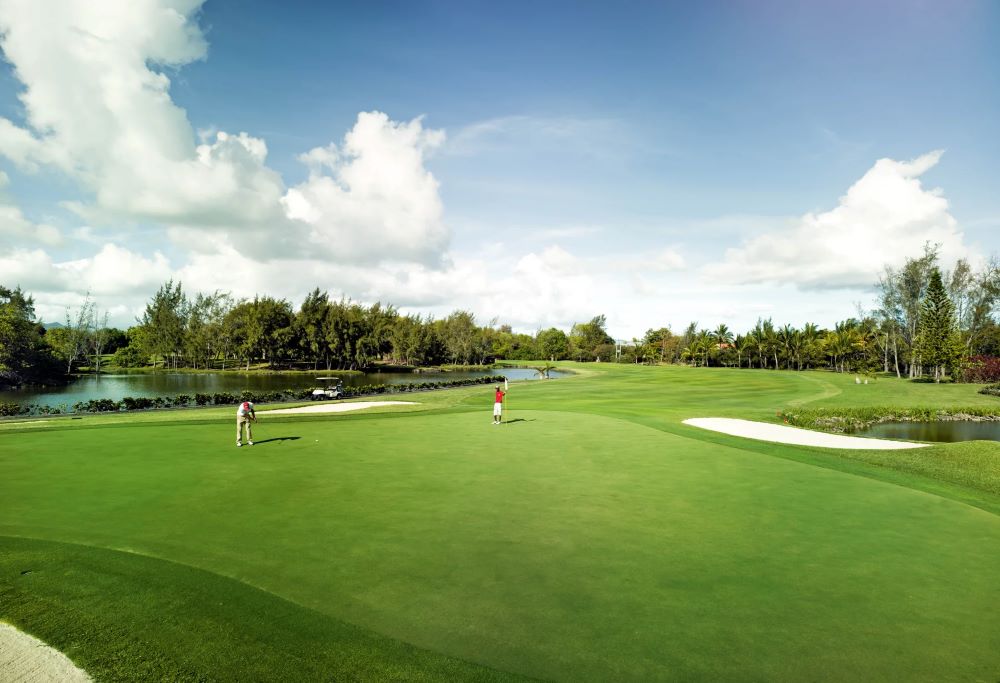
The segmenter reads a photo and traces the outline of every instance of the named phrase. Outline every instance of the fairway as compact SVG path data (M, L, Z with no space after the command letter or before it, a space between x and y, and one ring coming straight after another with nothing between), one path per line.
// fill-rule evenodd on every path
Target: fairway
M338 679L387 680L996 680L1000 670L1000 505L995 483L1000 444L938 445L906 452L840 452L751 441L685 426L690 417L734 417L774 421L777 410L791 406L918 405L979 406L997 402L969 385L938 386L885 380L861 387L836 374L565 364L581 373L568 379L511 384L507 425L491 426L491 388L466 388L414 395L419 404L332 415L271 415L262 409L253 448L234 449L229 408L64 419L0 425L0 617L60 649L98 680L167 678L241 680Z

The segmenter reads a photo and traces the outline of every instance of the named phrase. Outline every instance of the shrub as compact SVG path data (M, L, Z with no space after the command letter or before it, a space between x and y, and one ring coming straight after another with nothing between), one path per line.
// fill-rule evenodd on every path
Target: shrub
M121 406L118 402L106 398L104 399L92 399L85 402L79 402L73 406L75 412L115 412L120 410Z
M128 411L146 409L153 407L153 400L147 397L124 397L121 401L123 408Z
M965 381L976 383L1000 382L1000 357L983 355L977 355L969 358L962 372L962 376Z
M1000 383L996 383L994 384L990 384L985 386L978 391L980 394L996 396L1000 396Z
M195 396L195 401L198 406L203 406L212 403L212 396L208 394L196 393Z
M27 411L18 404L13 402L0 402L0 416L15 416Z

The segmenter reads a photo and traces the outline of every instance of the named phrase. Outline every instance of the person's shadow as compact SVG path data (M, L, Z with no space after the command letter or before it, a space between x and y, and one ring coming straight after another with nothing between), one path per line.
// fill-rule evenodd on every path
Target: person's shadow
M535 419L517 418L513 418L515 419L508 420L503 423L506 424L513 424L518 422L522 422L535 421Z
M302 438L298 436L289 436L287 437L276 437L267 439L259 440L254 441L254 445L264 444L264 443L285 441L296 440Z

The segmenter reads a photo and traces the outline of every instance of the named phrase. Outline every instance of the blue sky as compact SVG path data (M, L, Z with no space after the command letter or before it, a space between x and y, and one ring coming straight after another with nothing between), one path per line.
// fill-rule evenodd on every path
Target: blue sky
M460 3L456 2L272 3L149 0L107 12L80 0L60 0L58 11L26 2L0 2L5 67L0 74L0 166L8 178L0 220L0 282L32 290L42 316L59 319L88 292L120 324L129 324L164 278L180 278L188 291L228 290L241 297L266 292L298 302L315 286L362 301L386 300L411 311L442 316L459 307L527 331L607 315L611 334L627 339L655 326L750 327L759 315L781 323L830 325L872 302L871 286L884 265L898 265L929 240L940 243L946 268L960 256L979 263L997 251L1000 221L993 161L1000 155L997 33L1000 5L990 2Z

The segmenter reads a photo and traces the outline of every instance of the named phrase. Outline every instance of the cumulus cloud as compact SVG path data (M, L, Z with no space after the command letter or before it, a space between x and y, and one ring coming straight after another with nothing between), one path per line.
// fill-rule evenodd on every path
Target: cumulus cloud
M262 167L261 143L240 135L232 140L223 134L212 144L195 149L194 136L184 111L169 99L170 78L152 67L180 66L205 56L206 45L199 28L188 19L201 5L200 0L146 0L113 4L68 0L40 3L29 0L14 0L0 4L0 45L26 89L19 95L26 115L24 128L6 119L0 120L0 152L22 167L53 166L69 174L94 193L97 207L103 211L148 219L188 217L202 222L216 213L232 209L245 216L269 201L273 204L282 191L278 177ZM258 200L254 194L268 185L274 186Z
M873 285L886 265L900 266L906 258L919 255L925 243L938 244L945 263L969 254L956 220L950 215L948 203L940 189L924 189L919 177L939 162L942 152L934 151L907 162L882 158L840 198L838 206L826 212L806 214L789 226L750 238L739 247L728 249L722 262L706 266L704 273L709 279L741 284L760 283L795 284L804 288L866 288Z
M203 0L141 0L107 3L84 0L11 0L0 4L0 46L22 84L23 123L0 117L0 153L24 171L55 168L77 181L89 200L64 204L93 225L127 222L163 224L180 247L218 250L229 245L256 259L304 257L317 251L334 260L410 259L431 265L448 241L436 179L423 167L425 155L444 141L442 132L424 129L420 119L398 124L379 112L363 113L340 147L317 148L302 156L311 169L309 180L288 191L280 175L267 166L267 142L250 134L194 129L185 112L172 101L166 67L180 67L206 56L207 44L195 20Z
M164 282L172 277L172 269L168 260L163 254L157 252L151 257L146 257L114 244L106 244L93 257L58 264L56 267L65 273L77 283L77 288L98 295L116 295L126 292L140 292L145 293L154 291Z
M45 224L37 224L27 219L19 207L0 197L0 246L9 248L26 243L36 243L51 247L62 245L63 238L58 228Z
M335 145L311 150L299 158L310 168L310 176L305 182L289 190L283 200L289 217L310 225L310 243L343 261L373 262L402 259L419 261L427 265L439 265L450 235L443 222L443 208L436 179L424 166L425 156L444 142L444 132L424 128L420 119L398 124L381 112L360 113L355 125L339 148Z
M149 258L113 244L106 244L95 254L88 258L57 262L44 250L16 248L0 259L0 270L4 275L5 284L18 285L30 291L55 292L67 291L76 292L92 292L96 294L126 294L138 291L144 296L171 277L172 271L169 262L160 252Z
M542 250L503 260L464 255L445 268L432 268L416 263L389 263L375 269L356 264L332 268L324 260L273 260L262 264L235 252L196 255L176 273L183 282L197 282L202 290L221 289L242 298L261 293L287 298L298 305L306 292L319 285L335 298L343 296L370 303L380 301L393 304L405 311L417 311L443 316L458 308L473 311L483 324L494 317L530 332L538 325L567 327L573 323L588 320L598 312L593 308L608 284L592 262L579 258L554 244Z

